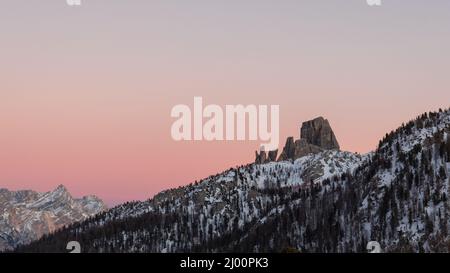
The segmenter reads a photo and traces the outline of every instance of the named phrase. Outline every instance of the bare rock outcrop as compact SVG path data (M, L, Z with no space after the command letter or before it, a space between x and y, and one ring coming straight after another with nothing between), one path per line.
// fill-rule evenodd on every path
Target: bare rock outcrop
M340 150L340 147L328 120L321 117L319 117L302 123L300 131L300 139L295 140L294 137L288 137L284 147L277 161L293 160L311 154L316 154L326 150ZM278 150L266 152L262 150L261 152L256 152L256 157L255 164L261 164L273 161L276 161Z
M306 140L307 143L312 144L326 150L339 150L340 148L336 138L332 129L328 121L322 117L319 117L309 121L303 122L300 132L300 138Z
M274 150L272 151L266 152L263 150L262 150L258 153L259 152L255 151L255 156L256 157L255 162L257 164L262 164L275 161L277 160L278 150Z

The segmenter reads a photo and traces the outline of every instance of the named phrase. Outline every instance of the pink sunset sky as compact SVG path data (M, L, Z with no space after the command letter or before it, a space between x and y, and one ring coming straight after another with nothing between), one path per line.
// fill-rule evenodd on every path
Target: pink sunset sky
M144 200L164 189L184 185L235 166L252 162L259 141L209 142L175 142L170 135L172 106L179 104L192 105L194 96L202 96L205 104L280 104L280 149L288 135L298 137L301 122L322 115L330 121L342 149L362 153L373 150L384 134L423 112L450 107L450 65L450 1L383 1L382 7L369 7L364 0L322 1L273 1L259 0L228 1L202 0L177 1L163 0L158 1L82 0L81 7L69 7L64 0L3 0L0 12L0 188L48 191L63 183L75 197L94 193L111 205L130 200Z

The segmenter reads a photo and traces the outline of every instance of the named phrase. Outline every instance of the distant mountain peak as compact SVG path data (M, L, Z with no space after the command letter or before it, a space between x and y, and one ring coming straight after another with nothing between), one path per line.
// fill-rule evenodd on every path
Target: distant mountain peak
M54 190L48 193L49 195L57 197L63 197L71 199L72 197L68 190L65 186L61 184Z
M56 191L61 191L68 192L67 188L62 184L60 184L60 186L59 184L55 190Z
M59 185L52 191L41 193L29 190L11 191L3 188L0 192L0 212L4 212L0 216L0 250L15 248L19 244L28 243L33 240L39 239L43 235L52 232L58 229L76 222L84 220L103 211L107 208L103 201L95 196L86 196L79 199L74 199L64 185Z

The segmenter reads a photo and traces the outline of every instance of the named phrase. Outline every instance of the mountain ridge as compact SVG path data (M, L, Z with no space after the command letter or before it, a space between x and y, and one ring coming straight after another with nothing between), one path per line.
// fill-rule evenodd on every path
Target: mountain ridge
M450 251L448 205L450 159L450 109L424 114L389 133L382 139L374 152L362 155L336 150L327 150L291 160L241 166L207 178L184 187L163 191L147 201L125 203L83 222L74 224L28 245L17 248L17 252L64 252L64 242L77 239L82 245L85 252L275 252L291 249L304 252L363 252L367 242L371 240L379 241L386 252L427 252Z

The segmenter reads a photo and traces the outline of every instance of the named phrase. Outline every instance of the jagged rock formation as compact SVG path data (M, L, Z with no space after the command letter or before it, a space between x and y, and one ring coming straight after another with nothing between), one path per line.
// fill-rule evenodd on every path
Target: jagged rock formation
M259 153L256 150L255 153L255 158L256 156L255 163L258 164L262 164L266 163L267 158L267 154L262 148Z
M86 196L80 199L74 199L62 184L53 191L45 193L40 193L30 190L16 191L16 192L5 189L0 189L0 251L13 248L20 244L25 244L40 238L41 236L78 221L84 220L105 210L106 206L100 199L94 196Z
M281 154L280 153L279 161L289 160L287 159L292 158L293 158L295 154L295 147L294 138L292 137L288 137L286 141L286 143Z
M340 148L333 131L328 121L322 117L319 117L312 120L304 122L302 125L300 133L300 138L305 140L306 143L314 145L326 150L332 150L334 149L339 150Z
M268 152L268 161L271 162L276 161L278 152L278 148L277 150L271 151Z
M315 154L327 150L340 150L340 147L332 129L328 121L322 117L319 117L309 121L303 122L300 132L300 139L294 141L294 137L287 137L286 143L278 160L279 161L294 160L309 154ZM265 152L261 151L258 155L257 151L255 163L261 164L277 160L269 156L269 158Z
M278 152L278 150L269 151L267 154L263 149L258 153L259 152L255 152L256 160L255 158L255 163L258 164L262 164L270 162L276 161Z

